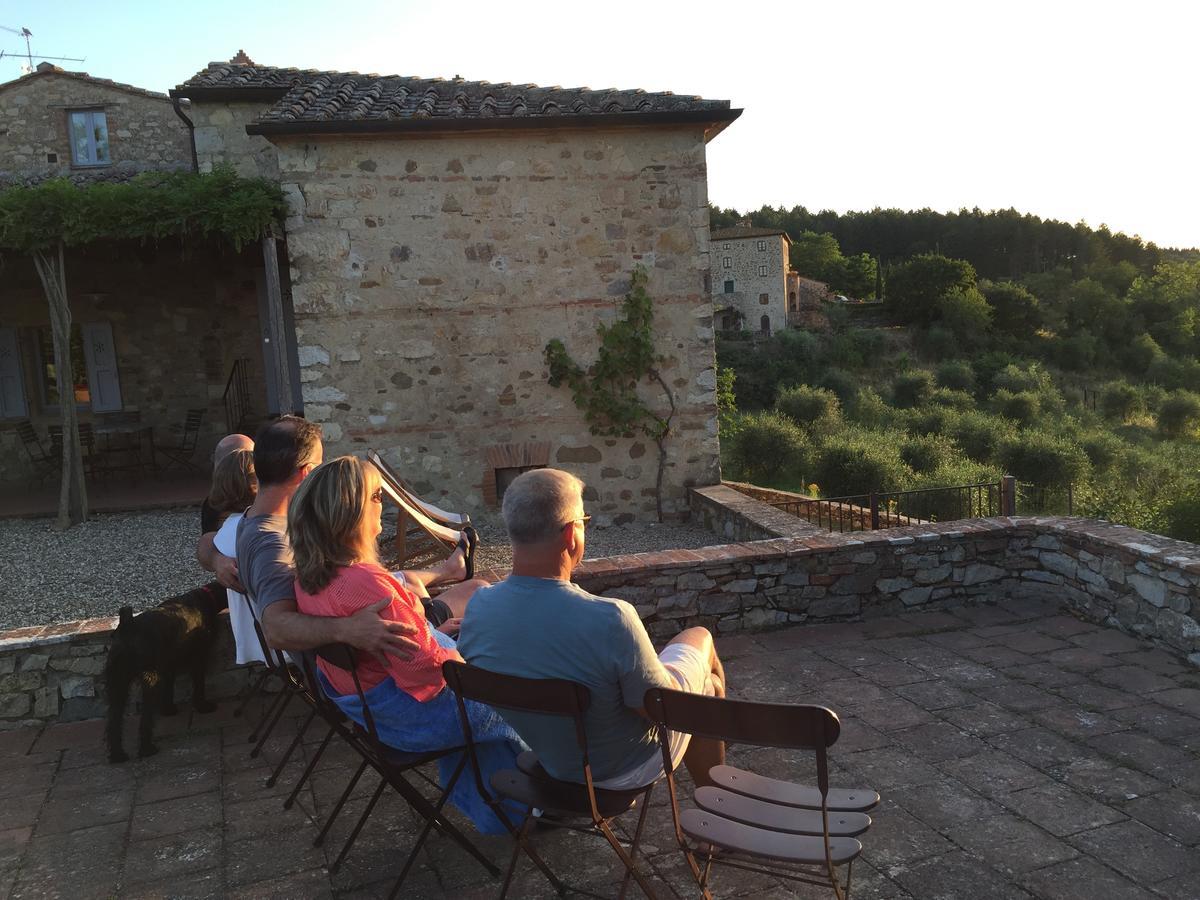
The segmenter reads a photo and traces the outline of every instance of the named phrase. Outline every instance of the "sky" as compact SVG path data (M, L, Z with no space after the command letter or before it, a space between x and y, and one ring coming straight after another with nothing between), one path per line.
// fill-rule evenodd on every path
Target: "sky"
M1200 25L1200 3L1138 1L984 0L681 2L418 2L399 0L240 2L0 0L0 26L31 29L34 53L87 59L58 65L164 92L213 60L227 60L240 48L262 64L548 85L635 88L728 99L745 113L708 146L710 203L741 210L802 205L814 210L1007 208L1137 235L1161 246L1200 247L1200 143L1194 39ZM18 76L22 39L0 30L0 81Z

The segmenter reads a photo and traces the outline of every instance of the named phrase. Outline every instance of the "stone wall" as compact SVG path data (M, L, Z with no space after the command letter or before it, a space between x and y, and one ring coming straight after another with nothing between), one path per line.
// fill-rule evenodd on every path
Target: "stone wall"
M247 135L245 126L254 121L273 105L268 102L203 102L192 103L189 114L194 126L194 135L198 167L201 172L210 172L215 165L229 164L243 177L259 176L275 180L279 175L279 165L276 149L264 137Z
M1200 665L1200 547L1094 520L1049 517L981 519L849 535L823 534L588 560L576 572L576 581L588 590L633 602L652 634L661 639L689 625L705 625L719 634L780 625L824 622L1012 598L1064 600L1082 616L1154 641ZM113 619L0 632L0 729L38 721L99 715L103 708L102 661ZM224 635L210 682L215 698L229 698L246 680L245 672L233 667L231 641ZM710 488L705 503L720 503L727 488Z
M781 235L759 237L737 238L713 241L710 248L712 299L715 307L731 306L742 312L744 329L755 331L761 331L761 319L764 314L769 317L771 334L786 328L787 322L787 300L785 272L788 266L787 244ZM733 280L733 293L726 293L726 280ZM767 266L767 276L759 275L760 267ZM765 245L765 250L757 249L760 242Z
M216 437L226 432L223 390L235 359L248 358L251 415L266 415L266 394L260 342L255 266L262 267L255 247L238 254L230 248L194 246L185 254L169 242L157 248L97 245L67 255L67 284L74 323L106 322L111 325L124 413L137 413L141 424L154 426L158 441L171 440L170 427L181 424L189 408L207 409L197 460L202 459ZM43 400L38 331L49 328L48 307L31 261L16 257L6 262L0 293L0 327L16 329L29 417L44 442L48 425L60 422L57 407L48 408ZM0 481L13 482L29 477L28 461L11 422L0 421ZM81 421L100 422L90 410L80 410Z
M187 170L192 165L188 130L165 96L61 72L39 72L0 86L0 184L34 182L53 177L68 177L78 181L120 178L151 170ZM73 166L67 121L69 109L102 108L106 116L111 162L110 166L78 168Z
M575 471L589 483L589 505L600 522L653 516L657 454L652 441L593 437L566 388L550 388L543 353L547 341L558 337L584 366L596 358L596 325L616 318L634 265L647 267L662 372L677 402L662 502L669 515L687 513L687 487L719 481L711 302L704 288L708 227L704 134L699 126L574 131L567 129L403 138L277 138L283 187L291 200L288 243L306 416L325 424L328 455L376 447L428 498L452 509L479 509L494 494L495 456L523 457L522 449L550 442L549 463ZM658 410L667 408L661 392L647 385L644 396Z

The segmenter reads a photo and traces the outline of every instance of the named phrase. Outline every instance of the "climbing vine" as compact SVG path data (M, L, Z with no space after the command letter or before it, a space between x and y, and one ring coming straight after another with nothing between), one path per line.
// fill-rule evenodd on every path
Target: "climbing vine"
M549 384L554 387L566 385L594 435L630 438L641 435L653 441L659 451L656 484L656 507L659 521L663 520L662 487L667 457L666 443L676 409L674 395L659 371L662 360L654 354L653 303L646 289L647 273L640 265L632 272L630 289L622 304L621 316L611 326L601 323L597 328L600 345L595 362L586 369L572 359L561 340L553 339L545 346L545 359L549 369ZM665 416L657 413L638 394L638 385L644 378L657 384L665 396L669 409Z

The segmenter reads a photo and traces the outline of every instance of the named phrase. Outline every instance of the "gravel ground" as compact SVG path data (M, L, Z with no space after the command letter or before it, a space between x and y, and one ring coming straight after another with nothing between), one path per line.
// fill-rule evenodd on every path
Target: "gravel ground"
M194 553L199 530L198 511L192 508L140 513L100 515L63 533L55 530L50 519L0 519L0 630L104 616L115 616L122 605L130 605L137 611L157 605L161 600L204 584L211 577L195 562ZM643 523L602 529L593 526L587 533L588 558L673 548L696 548L722 542L713 533L692 525ZM512 560L502 527L495 520L476 523L482 539L477 566L506 569Z

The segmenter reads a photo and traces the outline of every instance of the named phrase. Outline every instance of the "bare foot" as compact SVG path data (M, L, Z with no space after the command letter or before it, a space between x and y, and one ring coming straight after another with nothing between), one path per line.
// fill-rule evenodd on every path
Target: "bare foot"
M439 567L439 575L436 583L461 582L466 578L466 552L467 540L465 534L460 536L460 543Z

